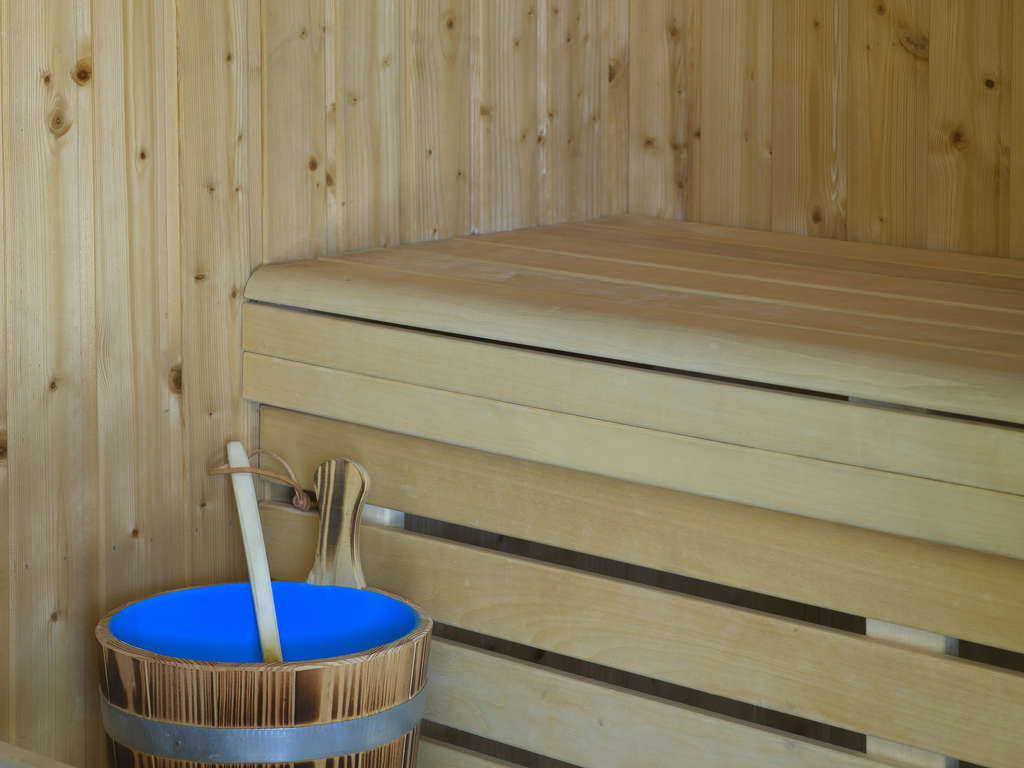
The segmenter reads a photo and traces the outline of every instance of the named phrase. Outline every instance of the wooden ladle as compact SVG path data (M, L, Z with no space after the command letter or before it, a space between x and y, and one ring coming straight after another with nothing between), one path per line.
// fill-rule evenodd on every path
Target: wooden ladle
M319 530L314 563L306 581L310 584L365 588L366 583L362 570L359 552L359 525L370 483L368 472L357 462L345 459L332 459L322 463L314 474L314 487L320 512Z

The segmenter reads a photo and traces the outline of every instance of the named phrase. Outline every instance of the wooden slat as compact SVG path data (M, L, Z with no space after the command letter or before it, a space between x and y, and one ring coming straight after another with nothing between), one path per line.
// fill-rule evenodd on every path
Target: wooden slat
M431 387L680 434L1020 494L1024 492L1024 478L1018 470L1024 459L1024 431L728 384L514 348L250 303L244 307L243 346L247 351Z
M450 260L467 265L467 275L487 264L502 264L514 269L527 268L532 272L551 276L556 282L565 275L611 283L600 287L608 290L620 284L627 292L638 286L676 293L689 311L706 311L718 317L747 318L753 321L779 322L810 329L854 333L969 350L1015 354L1024 349L1024 312L1011 312L911 300L905 298L817 288L774 280L758 281L717 274L714 270L696 271L617 258L596 258L592 255L505 246L498 248L482 247L477 239L457 239L402 249L400 260L419 253L441 260ZM363 263L386 267L391 259L379 252L331 257L342 263ZM590 249L585 243L578 250Z
M95 447L96 421L95 264L91 233L82 226L93 221L92 147L94 140L92 93L70 76L91 53L91 5L51 1L1 4L3 36L0 67L3 130L6 347L8 463L9 546L3 567L9 569L10 609L2 631L9 633L11 676L1 695L8 697L9 735L19 746L62 759L81 759L97 741L90 728L97 724L89 692L96 689L90 623L96 616L100 569L94 546L98 525Z
M847 19L846 4L836 0L778 0L773 4L772 103L772 229L785 232L842 238L846 237L847 151Z
M607 86L606 68L601 54L600 5L593 0L552 0L545 4L546 19L543 30L547 37L544 47L545 60L539 73L545 80L546 101L540 102L544 137L540 147L540 161L543 172L540 179L541 221L545 223L592 218L600 214L603 206L603 148L600 109L603 91Z
M21 749L11 744L0 741L0 764L6 768L70 768L69 764L58 761L40 754Z
M294 0L284 3L262 1L263 172L267 181L263 196L264 261L271 262L318 257L326 251L326 148L324 40L324 0ZM242 60L242 51L227 51L223 57L234 59Z
M227 52L247 51L255 4L237 0L215 3L187 0L178 7L178 37L179 117L183 346L185 352L181 374L186 442L187 514L190 536L178 544L183 555L189 557L189 572L194 583L206 583L244 577L241 543L233 522L235 514L229 483L207 476L207 468L224 460L224 445L231 437L253 445L255 415L251 407L240 400L240 362L237 357L243 287L257 253L251 246L251 207L260 205L253 197L247 153L261 151L250 143L246 129L247 99L254 97L250 76L235 57L227 63Z
M885 4L855 3L849 8L850 100L859 107L849 110L849 153L850 175L848 216L848 236L855 240L921 247L928 241L928 100L930 3L917 0L889 0Z
M1024 81L1024 9L1018 5L1013 8L1012 30L1013 34L1010 50L1014 51L1011 77L1016 86L1011 89L1010 120L1012 128L1010 162L1010 186L1009 209L1014 212L1024 210L1024 150L1019 149L1024 146L1024 89L1021 85ZM1024 264L1024 216L1012 215L1010 219L1010 228L1008 256L1018 260L1018 264Z
M337 47L335 58L339 65L336 93L328 95L334 99L337 134L327 140L336 142L336 168L328 168L328 192L338 197L335 223L338 247L344 250L399 243L400 121L401 60L399 0L386 0L375 2L350 2L343 0L336 3Z
M535 5L514 0L491 0L474 5L473 22L474 26L472 62L475 81L472 111L473 172L472 229L475 233L536 225L539 216L538 201L539 188L537 127L537 10Z
M831 300L823 300L821 305L848 309L851 302L865 302L877 297L898 297L911 306L903 310L919 316L930 307L935 319L951 324L971 325L1006 330L1016 329L1024 314L1024 298L1016 292L961 283L961 272L910 267L916 277L905 277L874 273L876 263L848 258L828 247L813 255L769 247L770 239L761 246L735 245L727 242L610 227L601 220L534 230L524 230L488 235L468 243L482 242L509 247L559 252L635 265L656 265L692 278L695 272L720 279L733 291L766 290L771 283L777 290L788 288L806 301L810 297L831 295ZM918 301L941 306L921 307ZM467 241L458 240L451 244L464 245ZM990 279L1005 283L1004 277Z
M604 169L599 180L603 187L602 215L625 214L628 208L629 162L629 20L631 3L620 0L600 0L601 26L603 60L601 64L603 69L597 73L599 78L607 77L607 87L601 89L602 101L601 113L603 145L600 150L603 156Z
M429 739L421 738L417 758L417 767L422 768L516 768L510 763L481 755L440 742Z
M1024 509L1024 497L699 439L517 405L247 353L244 359L244 396L251 400L520 458L804 515L1014 557L1024 557L1024 532L1018 522Z
M628 215L594 221L592 225L641 232L646 231L662 235L675 236L760 249L764 248L784 251L788 259L800 254L814 256L817 264L828 264L841 257L894 266L914 266L959 272L953 280L966 283L1024 290L1024 263L1002 259L944 251L842 241L776 232L768 233L755 230L692 222L677 222L644 215ZM977 280L985 277L1010 279L995 279L985 283Z
M685 210L690 181L689 133L698 128L687 124L687 98L693 87L688 74L686 42L692 31L688 23L687 4L681 0L648 0L630 3L629 130L629 212L681 219Z
M688 766L707 766L755 764L771 768L829 765L839 768L868 768L879 764L863 756L716 716L698 710L507 658L442 639L432 643L426 718L581 766L625 768L638 765L655 766L677 765L682 759Z
M1013 92L1002 85L1001 46L1003 29L1011 22L1008 4L998 0L983 0L966 4L952 0L932 0L929 42L929 148L928 197L929 247L991 255L1000 253L1000 229L1008 227L1008 222L1000 222L1001 198L1010 192L1001 174L1000 110L1009 105L1002 105L1002 96ZM993 88L986 87L986 80L993 80Z
M469 232L471 213L470 182L471 149L470 140L470 96L469 57L471 24L469 0L402 0L402 66L400 208L400 235L403 241L444 238Z
M860 334L855 329L828 331L789 326L783 307L776 321L731 318L688 310L689 299L667 290L642 286L607 285L599 281L542 274L523 269L425 258L421 253L377 252L388 268L353 262L311 261L263 267L247 284L246 297L257 300L593 356L842 394L868 399L1007 420L1018 419L1024 405L1024 358L1013 354L989 354Z
M367 467L372 477L370 503L445 521L851 613L902 623L1024 653L1024 562L707 498L649 487L266 407L262 408L261 445L286 455L294 464L304 485L311 486L313 468L329 457L350 456Z
M8 428L7 354L8 344L6 309L8 302L6 290L6 271L7 263L5 214L6 210L5 139L5 97L6 79L4 74L8 67L5 50L0 47L0 338L4 339L3 353L0 357L0 552L11 553L11 528L8 468L7 456ZM9 691L13 682L12 651L13 634L9 631L0 633L0 691ZM0 567L0 618L6 626L13 626L11 591L11 570L9 566ZM0 742L11 739L10 696L0 694ZM4 39L6 19L4 8L0 5L0 40Z
M1015 766L1019 750L1019 730L1024 727L1024 675L946 657L918 652L870 639L624 582L393 529L364 526L362 537L368 582L419 603L435 620L620 669L949 754L996 768ZM309 563L305 532L277 537L280 529L314 527L316 516L266 504L262 513L273 562ZM302 543L298 549L282 549L289 541Z
M701 3L700 56L699 82L701 119L699 138L691 145L709 161L700 165L700 175L693 178L688 217L700 221L764 229L770 228L772 213L772 6L765 0L722 0Z

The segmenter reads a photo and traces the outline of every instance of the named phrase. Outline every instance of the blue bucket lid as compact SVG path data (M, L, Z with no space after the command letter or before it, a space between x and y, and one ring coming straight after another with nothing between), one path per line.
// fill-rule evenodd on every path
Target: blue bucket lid
M190 588L160 594L129 605L112 616L109 625L112 634L125 643L158 654L194 660L234 663L255 663L263 661L250 588L247 582ZM417 611L402 601L376 592L345 587L320 586L291 582L274 582L272 586L284 661L300 661L331 658L365 651L397 641L414 630L421 621Z

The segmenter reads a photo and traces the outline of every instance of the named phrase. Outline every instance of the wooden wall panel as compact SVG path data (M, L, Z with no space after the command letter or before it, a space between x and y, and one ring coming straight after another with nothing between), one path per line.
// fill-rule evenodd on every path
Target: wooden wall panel
M1023 5L1013 0L889 0L879 3L836 0L659 0L630 4L629 48L633 51L630 81L630 212L895 245L1024 258L1024 226L1019 215L1024 164L1024 134L1019 81L1024 80ZM664 36L678 27L680 52Z

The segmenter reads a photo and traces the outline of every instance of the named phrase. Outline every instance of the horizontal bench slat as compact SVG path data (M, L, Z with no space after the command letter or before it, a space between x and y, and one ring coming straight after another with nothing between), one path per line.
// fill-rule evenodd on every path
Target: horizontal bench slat
M432 645L426 717L437 722L587 768L688 765L696 768L755 764L764 768L808 768L827 765L837 768L878 768L882 765L866 757L697 710L444 640L435 640Z
M417 758L417 768L517 768L517 766L504 761L478 754L429 739L421 738Z
M243 394L252 400L510 456L809 516L1014 557L1024 557L1024 497L699 439L549 411L247 353L243 363Z
M423 253L425 258L457 257L460 261L528 268L545 275L587 277L614 285L647 287L675 293L686 302L687 311L708 311L724 317L741 317L771 321L779 320L781 306L787 323L800 326L860 333L945 346L1010 353L1019 350L1024 329L1024 308L1013 311L949 303L925 302L906 297L878 295L770 280L751 280L734 275L645 262L652 251L571 237L555 242L571 252L519 247L485 238L430 242L402 250L403 254ZM380 252L348 254L330 258L342 261L387 265ZM1024 297L1003 293L1018 304L1024 304ZM677 252L652 252L670 254L674 262L680 261ZM617 258L599 258L593 254L616 254Z
M416 602L440 622L882 737L997 768L1012 768L1019 757L1019 734L1024 728L1024 676L948 657L915 651L861 637L677 594L397 530L364 525L361 545L368 582ZM311 563L316 516L264 504L264 528L273 569L285 561L292 570ZM304 527L305 533L279 531Z
M1024 653L1024 562L653 487L635 484L264 406L261 411L261 445L287 456L308 488L314 468L327 458L346 455L364 464L372 476L369 502L419 515L838 610L904 624Z
M783 319L776 323L720 316L707 312L687 312L676 295L645 287L625 296L621 286L591 285L582 294L571 280L556 281L550 275L526 274L494 265L475 279L465 278L461 265L451 265L446 274L432 274L410 254L406 270L327 260L268 265L255 272L246 286L247 299L616 360L666 367L1010 421L1024 413L1024 357L949 348L875 336L790 326Z
M863 262L885 265L916 266L950 273L948 280L959 283L972 283L972 278L992 277L992 286L1024 290L1024 263L1009 259L850 241L693 222L682 222L653 217L626 215L595 220L586 224L600 229L609 228L624 229L638 235L646 232L668 239L679 238L728 243L745 247L774 251L784 258L795 258L801 255L810 255L819 264L828 264L840 259L857 260L864 269ZM1002 278L1016 278L1021 282L1009 281Z
M244 307L243 347L250 352L447 390L707 439L1009 492L1024 493L1024 429L1013 429L737 385L391 327L383 325L250 303Z

